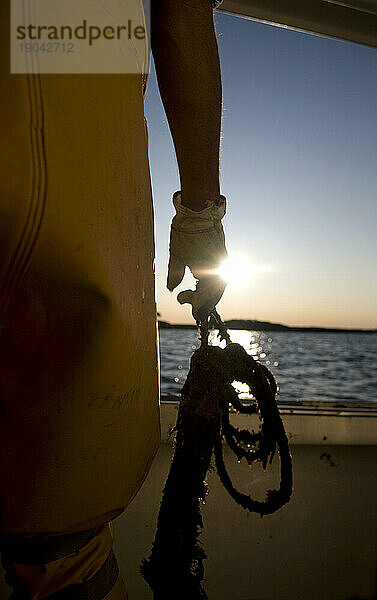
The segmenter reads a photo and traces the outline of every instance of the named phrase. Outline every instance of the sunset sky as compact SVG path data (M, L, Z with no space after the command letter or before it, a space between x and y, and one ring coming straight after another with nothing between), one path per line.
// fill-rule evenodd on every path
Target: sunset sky
M290 325L377 328L377 50L346 42L286 30L223 14L216 13L216 24L222 68L224 106L223 115L221 192L228 198L228 212L224 221L228 250L244 267L244 276L229 284L217 309L224 319L239 318L273 321ZM192 319L188 306L182 307L176 301L177 291L172 294L165 288L170 220L174 213L171 200L172 193L179 188L178 172L172 141L161 102L152 65L146 107L149 130L151 171L155 206L157 295L158 309L163 319L175 323L191 323ZM194 280L188 276L185 280L191 288Z

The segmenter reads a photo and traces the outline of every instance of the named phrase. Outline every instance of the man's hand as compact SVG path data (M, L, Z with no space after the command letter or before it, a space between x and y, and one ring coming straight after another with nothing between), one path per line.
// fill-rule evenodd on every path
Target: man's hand
M224 233L221 221L226 212L226 200L224 196L220 196L219 204L212 203L200 212L193 211L182 205L180 192L176 192L173 197L173 202L176 209L176 214L172 221L170 237L170 253L167 286L171 292L180 284L183 278L186 265L190 268L191 272L198 281L196 290L188 290L181 292L178 296L178 300L181 304L189 302L192 306L192 313L196 321L200 320L200 315L207 314L213 310L221 298L226 284L218 274L217 270L220 264L227 256Z
M196 291L188 290L178 295L178 302L191 304L194 318L199 321L204 317L204 313L213 310L223 294L225 283L216 272L220 262L227 256L221 219L225 213L225 198L220 195L219 170L219 159L222 97L220 65L213 16L213 0L186 0L182 3L175 0L154 0L151 5L152 46L159 87L173 139L179 168L181 191L175 194L173 199L176 211L171 230L168 287L172 291L182 280L187 265L198 281Z

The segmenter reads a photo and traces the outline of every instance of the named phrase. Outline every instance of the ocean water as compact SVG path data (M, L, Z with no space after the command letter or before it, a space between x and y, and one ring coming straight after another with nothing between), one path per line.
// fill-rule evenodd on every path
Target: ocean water
M376 366L377 348L377 334L278 332L230 330L231 341L239 343L256 359L265 364L274 374L278 382L280 399L286 401L332 401L377 402L377 370ZM181 389L188 373L190 357L200 343L197 332L193 330L179 329L160 329L160 336L161 395L179 395ZM248 389L245 385L235 384L242 397L248 397ZM215 332L211 332L210 343L218 343Z

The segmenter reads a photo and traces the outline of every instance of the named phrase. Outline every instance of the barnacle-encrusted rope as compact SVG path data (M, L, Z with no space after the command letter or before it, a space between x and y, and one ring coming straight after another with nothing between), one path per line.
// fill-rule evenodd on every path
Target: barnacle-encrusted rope
M217 470L223 485L234 499L246 509L263 515L273 513L289 501L292 491L292 467L287 438L279 413L276 400L277 388L275 379L266 367L253 359L239 344L231 343L228 333L218 314L215 310L210 316L218 329L220 337L227 342L226 348L208 346L208 317L201 321L202 346L192 355L189 373L182 390L176 429L175 452L163 495L157 525L157 530L150 558L142 562L141 571L154 593L154 600L166 600L173 598L183 600L194 600L208 598L201 584L204 574L203 559L207 557L198 539L203 525L200 510L200 500L206 496L205 476L211 467L211 458L214 453ZM281 463L281 480L279 489L268 491L265 501L257 501L235 489L224 465L222 443L223 438L240 461L244 457L249 464L260 460L264 468L271 463L277 447ZM260 431L256 433L237 429L229 423L229 407L245 414L259 413L262 422ZM249 405L242 404L232 384L236 381L247 383L256 401Z

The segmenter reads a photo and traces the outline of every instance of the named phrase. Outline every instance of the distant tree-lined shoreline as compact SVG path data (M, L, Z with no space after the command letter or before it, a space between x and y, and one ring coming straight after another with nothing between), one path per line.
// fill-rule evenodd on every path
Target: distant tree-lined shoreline
M254 320L234 319L232 320L225 321L225 324L228 329L233 329L257 331L271 331L294 332L330 333L377 333L377 329L365 329L343 328L310 327L294 327L281 324ZM159 319L158 322L159 328L164 329L196 329L195 324L173 324Z

